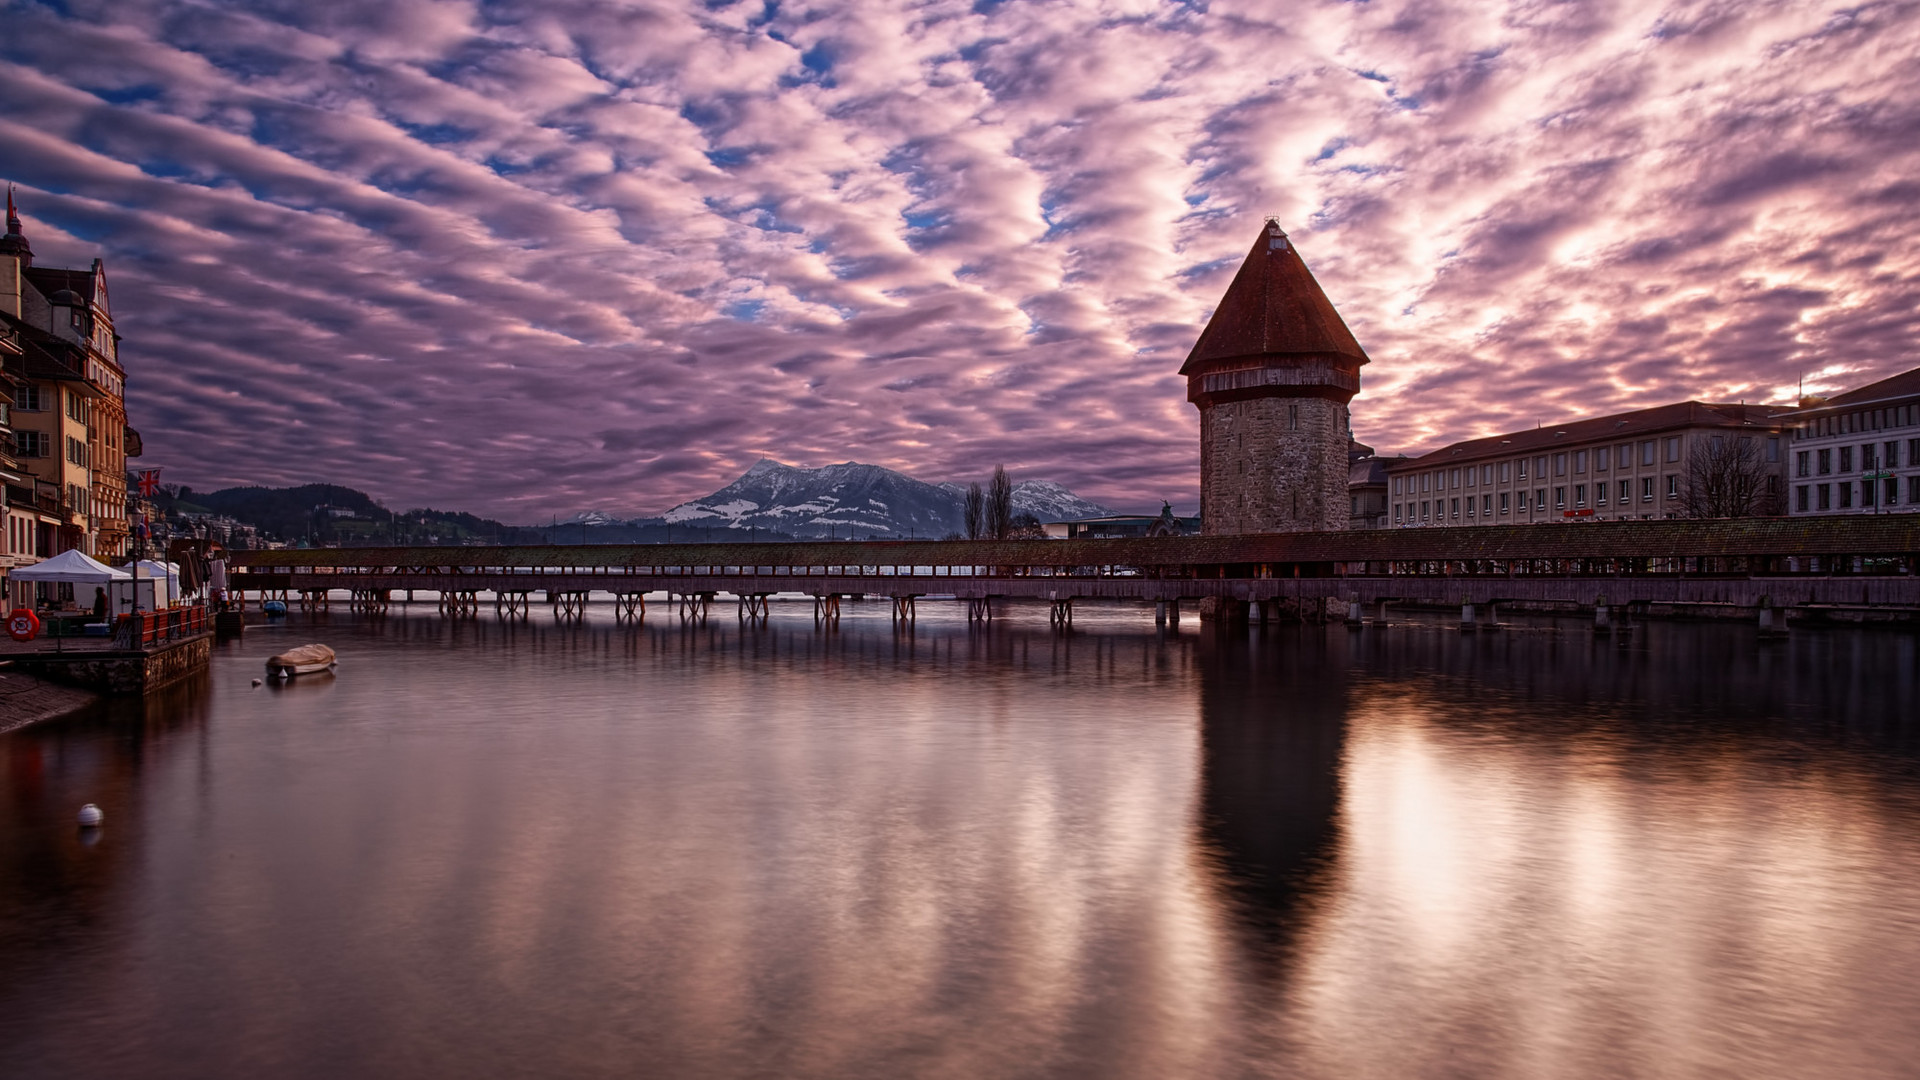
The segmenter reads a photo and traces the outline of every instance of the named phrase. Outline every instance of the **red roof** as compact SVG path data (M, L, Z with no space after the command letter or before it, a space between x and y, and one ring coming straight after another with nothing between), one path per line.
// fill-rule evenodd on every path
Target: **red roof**
M1595 418L1590 418L1460 442L1389 466L1392 471L1411 471L1457 461L1530 453L1558 446L1631 439L1653 433L1699 427L1737 428L1773 431L1784 426L1772 406L1748 404L1713 404L1688 401Z
M1330 354L1348 358L1356 366L1369 360L1279 225L1269 219L1180 371L1187 376L1209 362L1276 354Z
M1853 405L1911 395L1920 394L1920 368L1916 368L1835 396L1829 399L1822 408Z

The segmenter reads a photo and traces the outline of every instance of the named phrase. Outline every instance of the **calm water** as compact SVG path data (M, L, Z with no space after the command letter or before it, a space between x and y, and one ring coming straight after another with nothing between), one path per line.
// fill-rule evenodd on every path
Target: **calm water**
M579 628L400 614L257 627L218 654L210 678L158 702L0 737L0 1076L1493 1077L1897 1077L1920 1069L1920 659L1907 633L1797 631L1789 643L1760 646L1748 627L1655 625L1625 649L1549 621L1469 638L1437 625L1159 635L1143 611L1081 612L1077 633L1056 637L1038 607L979 632L932 604L908 636L874 603L823 634L800 605L744 630L728 612L693 630L657 614L632 631L601 610ZM309 639L335 645L341 672L279 689L249 686L266 654ZM88 800L106 810L107 827L88 845L71 823Z

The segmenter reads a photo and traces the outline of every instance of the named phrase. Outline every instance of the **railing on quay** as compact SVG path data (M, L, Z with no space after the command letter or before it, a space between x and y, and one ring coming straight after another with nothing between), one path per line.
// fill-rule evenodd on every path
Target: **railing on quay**
M212 621L206 606L197 604L152 611L145 611L121 615L115 629L115 642L125 647L142 647L196 635L211 629Z

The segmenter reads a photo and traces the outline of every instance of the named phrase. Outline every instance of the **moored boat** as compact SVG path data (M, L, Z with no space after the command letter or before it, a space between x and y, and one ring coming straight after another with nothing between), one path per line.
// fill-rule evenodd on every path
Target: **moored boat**
M290 678L294 676L330 670L336 664L336 656L331 648L322 644L308 644L291 649L267 659L266 666L269 677Z

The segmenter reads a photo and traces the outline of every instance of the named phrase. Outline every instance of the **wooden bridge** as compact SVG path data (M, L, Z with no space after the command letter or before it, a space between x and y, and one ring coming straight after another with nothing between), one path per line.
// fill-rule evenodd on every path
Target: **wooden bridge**
M232 586L243 595L325 605L343 591L354 608L382 610L396 591L429 592L449 614L472 614L488 601L503 614L524 614L538 593L562 616L578 615L591 594L610 596L622 618L644 617L647 597L663 595L682 618L703 619L717 596L733 597L743 617L764 618L766 598L780 593L810 596L821 619L836 618L842 596L892 597L896 617L911 618L920 599L939 596L965 604L973 618L992 618L994 600L1023 598L1050 602L1056 621L1071 621L1074 600L1155 600L1163 618L1183 602L1201 602L1203 613L1227 617L1342 614L1358 619L1364 605L1404 602L1460 604L1469 623L1475 607L1522 601L1581 605L1601 612L1661 605L1716 605L1758 612L1763 623L1791 609L1920 611L1920 514L1838 518L1639 522L1278 534L1121 540L907 541L492 547L370 547L234 552Z

